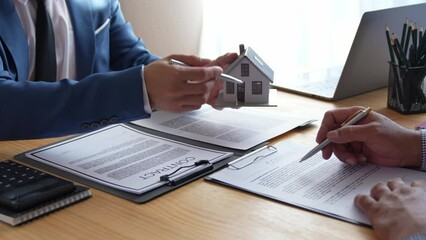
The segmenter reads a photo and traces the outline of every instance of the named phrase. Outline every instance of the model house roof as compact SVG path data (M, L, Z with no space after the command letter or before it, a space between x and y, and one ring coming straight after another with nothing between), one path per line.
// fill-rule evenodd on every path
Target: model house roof
M229 72L230 71L237 66L239 66L240 62L245 58L246 58L264 75L268 78L271 83L273 82L273 78L274 74L273 70L260 58L252 48L249 47L244 50L234 62L225 69L225 73Z

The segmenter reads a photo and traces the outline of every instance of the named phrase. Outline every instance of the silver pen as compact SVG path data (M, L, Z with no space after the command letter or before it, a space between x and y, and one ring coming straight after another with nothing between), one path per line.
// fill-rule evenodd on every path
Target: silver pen
M355 124L357 122L366 116L371 110L370 106L369 108L368 106L367 108L359 110L349 118L343 123L341 124L341 128L342 127ZM301 158L299 162L305 161L314 155L329 144L330 144L330 140L326 139L324 141L319 144L311 150L304 156Z
M243 81L230 75L222 73L218 78L219 79L225 81L231 82L239 84L243 84ZM169 63L172 65L188 66L190 66L180 61L174 59L170 59Z

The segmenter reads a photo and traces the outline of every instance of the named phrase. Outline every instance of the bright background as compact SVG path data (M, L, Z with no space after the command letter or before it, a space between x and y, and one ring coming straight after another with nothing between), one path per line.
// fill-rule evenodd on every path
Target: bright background
M161 56L166 56L172 53L196 54L205 57L214 58L227 52L238 52L238 45L242 43L253 48L273 69L287 70L291 69L320 68L327 66L342 65L345 61L362 15L366 11L426 2L417 0L300 0L291 1L271 0L141 0L121 0L124 13L128 20L133 24L135 31L146 43L153 52ZM401 27L404 20L401 18Z

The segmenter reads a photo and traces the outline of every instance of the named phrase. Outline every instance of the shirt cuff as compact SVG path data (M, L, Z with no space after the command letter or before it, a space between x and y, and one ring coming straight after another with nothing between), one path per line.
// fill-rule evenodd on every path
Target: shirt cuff
M408 237L403 239L404 240L426 240L426 233L417 233L419 234L412 235Z
M152 113L152 109L150 105L149 98L145 82L144 73L144 65L142 65L141 70L141 74L143 89L143 95L144 109L146 113L150 114Z
M426 130L422 129L421 131L420 129L421 136L421 140L422 154L421 165L420 170L422 171L426 171Z

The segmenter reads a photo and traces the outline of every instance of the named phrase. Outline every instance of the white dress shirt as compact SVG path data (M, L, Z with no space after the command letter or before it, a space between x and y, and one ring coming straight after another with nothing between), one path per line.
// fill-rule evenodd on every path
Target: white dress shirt
M67 78L72 79L76 79L76 68L75 45L73 30L67 6L65 0L45 0L47 10L50 15L55 35L56 60L57 64L57 79L62 79ZM34 80L35 54L35 46L36 42L35 35L36 10L37 4L35 0L13 0L16 10L26 34L29 48L29 74L30 80Z

